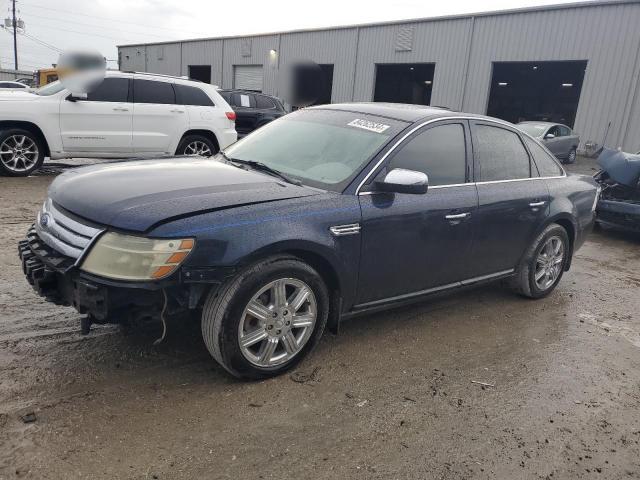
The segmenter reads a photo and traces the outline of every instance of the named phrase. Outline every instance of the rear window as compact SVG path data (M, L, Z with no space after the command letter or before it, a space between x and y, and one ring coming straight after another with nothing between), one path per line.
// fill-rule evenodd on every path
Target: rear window
M525 142L532 155L541 177L547 177L560 176L564 173L551 154L546 151L539 143L532 139L525 137Z
M176 97L177 103L181 105L202 106L215 106L213 102L206 93L199 88L179 84L175 84L174 86L176 93Z
M175 95L173 87L171 83L165 82L147 80L135 79L134 82L134 103L161 104L175 104Z
M480 172L480 181L497 181L530 178L530 162L528 154L518 135L511 131L503 128L485 125L476 125L474 151L479 164Z

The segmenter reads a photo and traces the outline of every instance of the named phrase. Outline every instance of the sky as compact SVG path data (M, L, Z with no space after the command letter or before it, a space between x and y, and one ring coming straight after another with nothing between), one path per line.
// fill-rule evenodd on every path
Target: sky
M527 7L547 4L570 3L570 0L453 0L442 1L422 0L377 1L373 0L324 0L320 1L245 0L241 2L213 0L57 0L53 2L42 0L17 0L18 17L25 22L25 35L18 35L19 68L29 70L47 67L57 62L59 50L80 49L92 49L101 52L109 61L109 68L117 68L117 45L268 32L438 16ZM13 40L8 31L0 31L0 67L13 69ZM3 18L10 17L11 0L0 0Z

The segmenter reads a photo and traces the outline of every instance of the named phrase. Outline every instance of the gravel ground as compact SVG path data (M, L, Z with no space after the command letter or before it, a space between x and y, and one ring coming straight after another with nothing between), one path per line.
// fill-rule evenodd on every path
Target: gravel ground
M73 309L51 306L35 295L21 274L16 248L44 198L47 186L62 167L50 166L40 175L23 179L0 178L0 240L6 248L0 251L0 479L26 478L41 479L290 479L306 478L377 479L495 479L640 478L640 238L610 231L596 231L576 256L573 266L552 296L536 302L516 297L499 285L491 285L393 311L362 317L345 323L338 336L327 334L315 352L293 374L253 384L232 379L210 358L199 335L198 322L172 323L167 341L155 348L152 343L159 333L157 326L126 333L113 326L94 327L86 338L79 334L79 316ZM581 157L573 170L591 173L594 163Z

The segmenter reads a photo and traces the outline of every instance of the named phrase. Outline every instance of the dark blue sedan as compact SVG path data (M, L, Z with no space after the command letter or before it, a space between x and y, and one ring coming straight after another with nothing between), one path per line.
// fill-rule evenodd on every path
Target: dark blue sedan
M73 306L86 316L82 324L86 333L91 323L125 323L153 317L165 323L168 316L189 313L200 314L204 341L212 356L233 375L252 379L276 375L296 365L316 343L327 327L335 331L342 318L423 299L432 294L505 278L518 294L537 299L552 293L593 224L598 189L590 176L567 175L547 149L530 136L501 120L422 106L383 104L341 104L304 109L276 120L223 151L213 160L194 157L95 165L67 172L52 182L46 202L19 249L27 279L41 295L54 302Z

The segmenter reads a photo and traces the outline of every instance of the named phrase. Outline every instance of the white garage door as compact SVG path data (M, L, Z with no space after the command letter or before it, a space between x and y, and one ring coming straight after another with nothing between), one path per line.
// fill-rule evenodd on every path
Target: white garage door
M254 90L262 93L263 85L263 65L234 65L234 88L237 89Z

